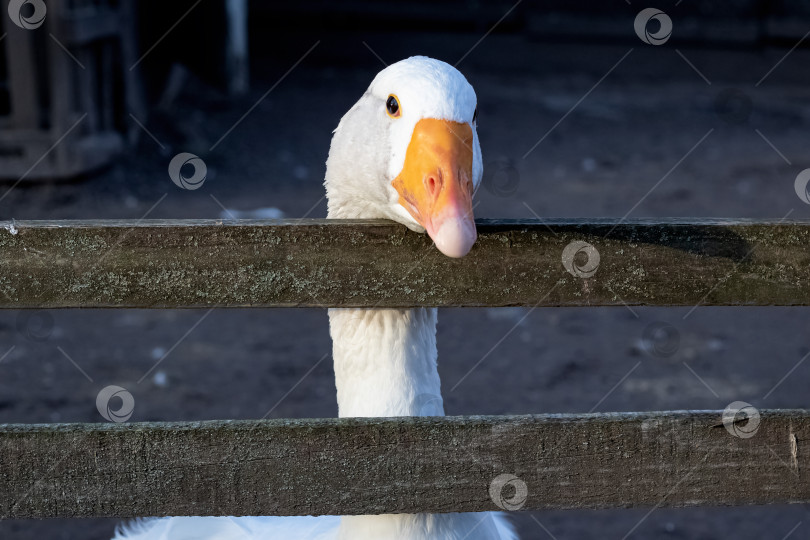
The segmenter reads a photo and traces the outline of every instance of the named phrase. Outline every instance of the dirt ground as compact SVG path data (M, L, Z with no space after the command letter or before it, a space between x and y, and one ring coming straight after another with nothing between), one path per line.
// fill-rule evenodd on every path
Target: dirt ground
M621 217L680 216L810 218L810 207L797 198L793 185L797 173L810 166L810 51L796 49L757 85L788 49L716 49L646 45L639 40L616 45L553 44L493 33L458 64L478 92L481 141L486 169L500 171L478 195L477 217ZM443 309L439 317L439 365L448 415L689 409L720 409L738 399L762 408L809 408L810 361L798 363L809 350L810 311L798 308L634 308L538 309L527 315L524 309ZM97 422L95 396L108 383L130 389L137 403L131 421L260 418L272 409L269 417L335 417L334 375L329 361L317 362L331 349L324 310L215 310L200 323L204 311L87 310L51 311L27 321L16 312L0 312L0 355L15 346L0 362L0 422ZM322 178L332 129L383 65L361 41L323 35L317 49L255 107L211 153L207 151L316 40L304 35L264 58L255 56L251 95L231 103L212 90L190 83L168 113L154 116L147 125L158 142L144 134L136 150L99 174L70 183L17 186L0 204L1 219L142 218L191 218L218 218L223 209L277 208L290 217L324 217ZM764 507L525 512L514 515L522 539L810 539L810 505ZM420 52L455 63L483 34L366 35L361 38L387 63ZM108 539L116 520L0 520L0 539ZM203 189L183 192L167 176L168 161L179 151L199 153L210 173ZM671 324L677 336L670 355L652 354L646 329L657 320ZM453 391L449 390L494 346L494 352ZM138 380L175 344L171 354L139 385ZM60 347L88 376L75 367L56 347Z

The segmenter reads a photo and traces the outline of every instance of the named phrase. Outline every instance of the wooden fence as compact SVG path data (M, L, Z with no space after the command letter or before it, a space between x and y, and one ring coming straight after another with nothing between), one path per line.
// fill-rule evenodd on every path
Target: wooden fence
M762 410L756 436L732 436L721 410L526 416L182 422L174 423L0 425L0 518L165 515L258 515L359 514L498 510L489 490L496 475L509 471L527 485L522 509L754 504L810 502L810 410ZM810 305L810 221L682 220L617 222L608 220L478 221L479 240L468 257L454 261L441 255L426 238L391 223L311 220L285 221L120 221L0 222L0 308L315 306L399 307L408 306L761 305ZM577 274L584 261L562 255L572 241L588 242L599 254L598 268Z

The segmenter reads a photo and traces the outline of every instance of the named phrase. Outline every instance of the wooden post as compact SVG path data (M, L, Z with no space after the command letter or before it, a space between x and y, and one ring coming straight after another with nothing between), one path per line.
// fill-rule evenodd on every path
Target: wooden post
M249 88L248 37L248 0L225 0L225 9L227 20L225 65L228 91L233 97L245 94Z

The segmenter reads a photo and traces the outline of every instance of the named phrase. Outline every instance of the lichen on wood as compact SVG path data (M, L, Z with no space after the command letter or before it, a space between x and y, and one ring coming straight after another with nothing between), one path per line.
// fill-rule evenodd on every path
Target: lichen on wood
M449 259L436 250L428 237L387 221L299 220L225 222L218 220L68 221L16 221L14 235L0 228L0 308L119 307L147 308L252 307L569 306L594 305L810 305L810 221L696 220L551 220L478 220L479 239L469 255L461 259ZM567 271L560 258L566 246L573 241L587 242L598 251L600 262L594 274L584 278Z
M500 510L489 490L496 476L513 475L526 485L526 499L518 502L521 509L810 503L810 410L762 410L758 429L751 436L737 437L723 423L723 411L686 411L485 417L427 417L184 422L177 423L0 425L0 514L3 518L112 516L369 514Z

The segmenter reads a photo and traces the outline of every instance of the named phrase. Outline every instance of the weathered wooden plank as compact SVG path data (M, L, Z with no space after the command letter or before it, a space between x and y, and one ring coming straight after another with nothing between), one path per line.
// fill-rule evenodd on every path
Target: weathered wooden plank
M479 239L469 256L457 260L442 256L427 237L390 222L307 220L267 221L146 221L122 221L6 222L0 233L0 307L147 307L151 308L233 306L353 306L357 307L456 306L699 305L810 305L810 221L682 220L637 220L623 224L612 220L478 221ZM590 243L599 253L599 263L594 273L568 271L563 262L565 248L577 241ZM586 254L567 254L569 270L575 263L587 271Z
M761 412L757 429L742 425L737 437L724 427L721 411L686 411L494 417L216 421L188 423L0 425L0 518L174 515L259 515L356 514L469 511L525 509L757 504L810 502L810 410L771 410ZM518 478L498 493L498 482L514 478Z

